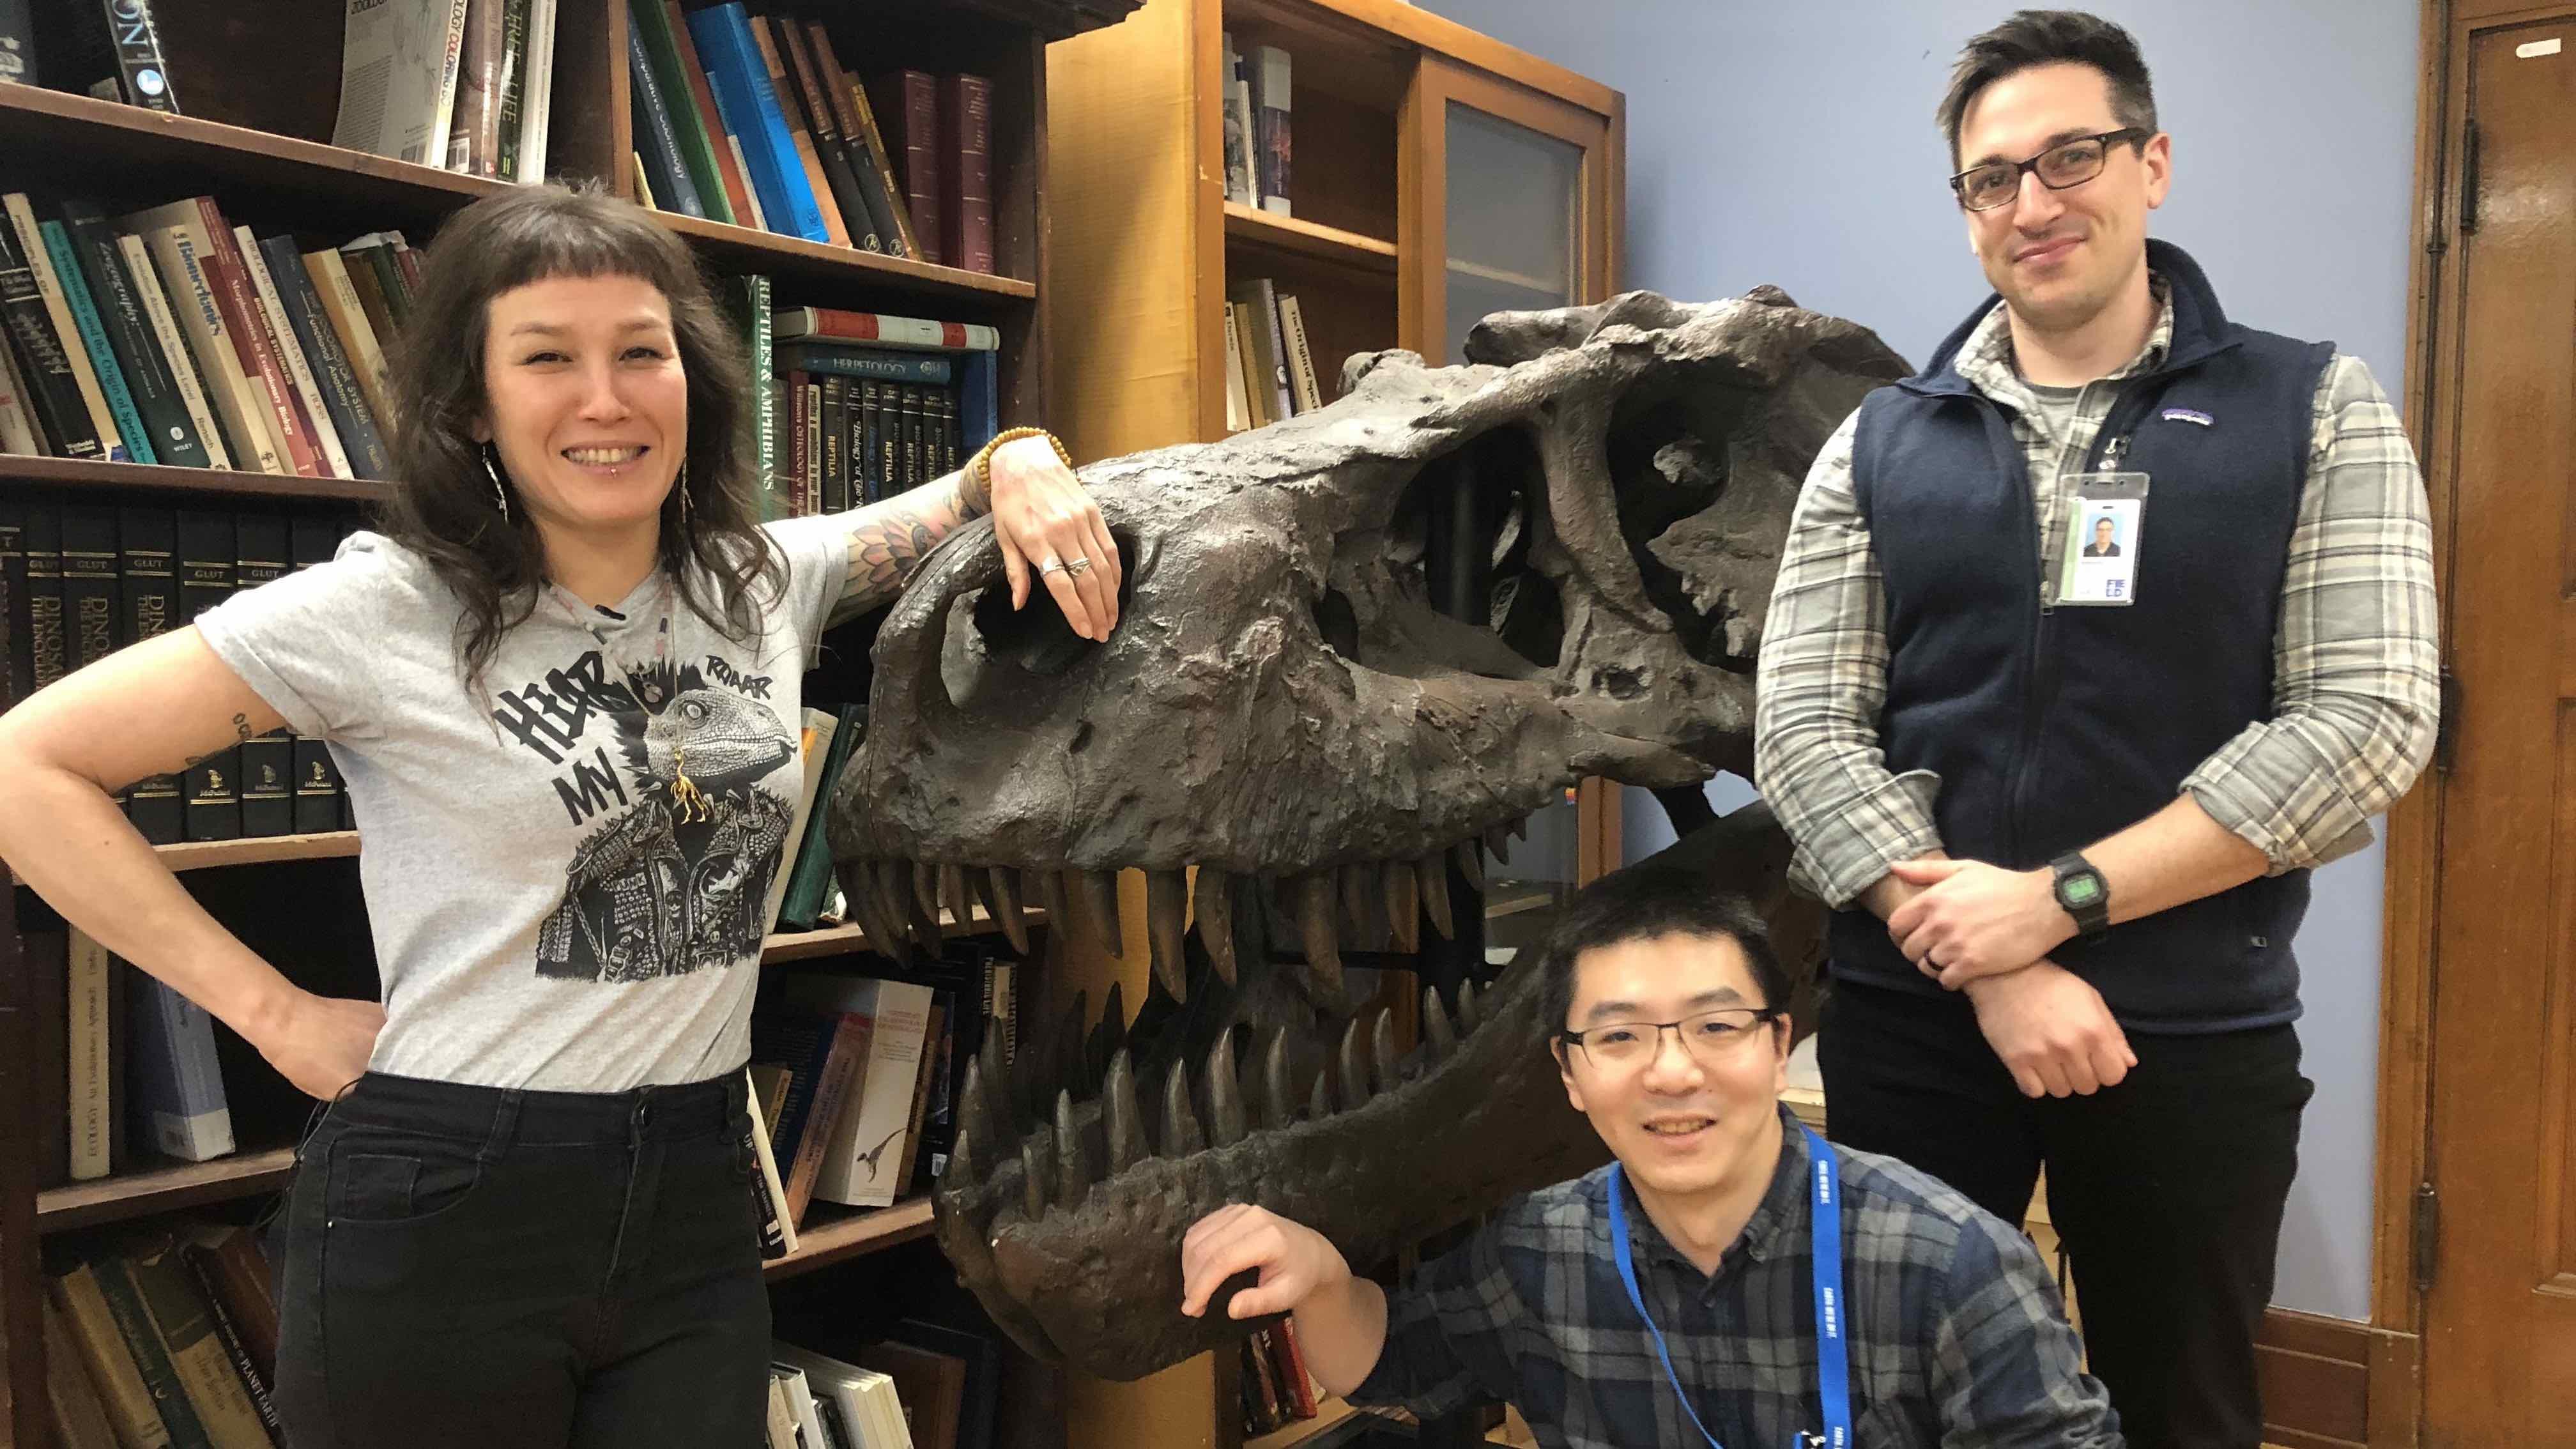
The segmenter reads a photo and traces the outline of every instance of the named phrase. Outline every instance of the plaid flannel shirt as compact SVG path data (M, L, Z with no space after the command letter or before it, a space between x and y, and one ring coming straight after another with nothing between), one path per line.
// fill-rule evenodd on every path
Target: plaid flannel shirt
M2263 851L2274 874L2321 865L2369 844L2369 818L2387 809L2412 783L2432 751L2439 706L2437 619L2426 492L2401 420L2360 358L2335 354L2314 394L2311 458L2284 570L2274 652L2273 717L2251 723L2181 782L2214 820ZM1830 438L1811 467L1793 517L1767 619L1757 682L1757 781L1796 844L1791 878L1835 908L1847 907L1895 864L1942 848L1933 812L1941 781L1930 771L1890 772L1878 738L1890 662L1883 574L1851 480L1856 411ZM1961 347L1956 370L1976 389L2010 409L2034 486L2044 588L2052 593L2073 484L2124 379L2160 365L2171 343L2174 309L2159 277L2160 317L2143 350L2119 371L2084 388L2063 437L2016 371L2006 309L1997 306Z
M2056 1290L2030 1241L1944 1185L1890 1158L1839 1149L1854 1438L1860 1449L1977 1445L1992 1449L2116 1449L2123 1443L2104 1388L2085 1374ZM1349 1397L1354 1404L1400 1405L1428 1418L1477 1402L1511 1401L1549 1449L1701 1445L1618 1276L1609 1240L1607 1168L1520 1199L1390 1297L1387 1343L1370 1375ZM1626 1207L1639 1286L1670 1349L1677 1377L1709 1432L1731 1449L1781 1449L1822 1426L1812 1293L1808 1147L1785 1109L1782 1158L1766 1196L1713 1275L1705 1275L1657 1231L1629 1189Z

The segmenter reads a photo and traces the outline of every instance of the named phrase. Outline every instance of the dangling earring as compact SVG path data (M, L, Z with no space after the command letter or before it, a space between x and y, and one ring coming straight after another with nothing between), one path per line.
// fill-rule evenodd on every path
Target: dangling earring
M486 444L483 451L482 463L491 484L496 507L504 524L510 523L510 510L505 490L495 463L495 453L491 445Z
M679 495L679 514L681 525L685 528L689 525L692 515L692 502L688 487L687 465L684 459L679 469L675 485Z

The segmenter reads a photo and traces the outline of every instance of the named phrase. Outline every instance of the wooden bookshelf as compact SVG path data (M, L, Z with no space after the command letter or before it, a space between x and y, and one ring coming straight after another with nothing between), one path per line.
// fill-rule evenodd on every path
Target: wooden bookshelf
M1348 1420L1368 1412L1335 1397L1328 1396L1318 1401L1316 1418L1293 1421L1267 1434L1248 1438L1243 1441L1243 1449L1293 1449L1317 1440L1338 1429Z
M836 1211L827 1203L808 1210L813 1225L799 1228L797 1251L764 1264L764 1275L772 1281L802 1275L848 1259L929 1236L933 1227L933 1207L928 1197L918 1197L882 1209L847 1211L831 1218L819 1215Z
M231 221L315 247L394 227L425 248L448 216L507 185L329 145L340 84L342 0L228 0L224 5L160 5L155 18L183 115L162 114L59 90L0 84L0 191L93 198L111 214L211 194ZM1055 371L1042 304L1053 273L1047 214L1047 43L1126 18L1138 0L922 0L906 5L828 6L801 0L756 0L753 9L819 18L862 74L893 66L990 76L995 275L941 267L673 215L661 217L714 275L767 274L776 304L834 306L993 325L1001 335L999 402L1002 424L1051 423ZM213 1163L154 1166L97 1182L36 1191L26 972L17 955L18 893L0 889L0 1212L0 1445L53 1449L44 1407L38 1247L46 1234L277 1190L292 1165L288 1148L247 1151ZM560 0L548 171L634 197L626 0ZM0 455L0 499L85 497L127 504L329 510L383 502L391 485L362 481ZM165 846L159 854L201 894L244 880L219 868L356 856L355 833ZM926 1202L821 1222L773 1278L813 1273L929 1232ZM839 928L769 941L765 958L793 961L865 949L864 933ZM57 27L96 24L96 0L32 0L40 40ZM1062 1446L1059 1422L1010 1439L1016 1445ZM283 941L299 928L281 914L273 928Z
M176 872L275 862L350 857L360 854L360 838L354 830L323 833L161 845L153 848L166 866Z
M1329 263L1393 275L1401 253L1393 242L1291 217L1278 216L1231 200L1224 203L1225 230L1229 241L1249 248L1268 247Z

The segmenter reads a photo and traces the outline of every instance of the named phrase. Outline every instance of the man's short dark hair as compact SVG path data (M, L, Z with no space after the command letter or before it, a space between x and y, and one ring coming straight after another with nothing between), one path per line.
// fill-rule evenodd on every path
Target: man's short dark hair
M1550 1031L1564 1029L1573 996L1577 957L1586 951L1670 935L1730 940L1743 950L1762 1006L1785 1010L1789 1007L1790 982L1769 937L1768 924L1743 896L1720 891L1705 874L1642 865L1614 873L1575 893L1538 947L1545 976L1541 1005Z
M1960 164L1960 132L1965 112L1982 89L2023 70L2055 63L2075 63L2092 67L2107 77L2112 112L2122 128L2137 128L2151 135L2158 130L2149 70L2133 37L2121 26L2086 12L2065 10L2025 10L1966 42L1936 117L1951 148L1954 165Z

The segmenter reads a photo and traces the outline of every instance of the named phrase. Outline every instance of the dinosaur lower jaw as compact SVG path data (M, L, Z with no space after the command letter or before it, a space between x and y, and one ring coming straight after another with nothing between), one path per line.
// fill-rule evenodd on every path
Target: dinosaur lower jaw
M1249 877L1209 865L1144 869L1147 887L1147 933L1156 980L1178 1001L1189 995L1184 942L1194 934L1225 981L1238 980L1236 916L1261 904L1244 893L1248 885L1273 890L1282 913L1293 922L1319 1000L1340 1000L1343 946L1368 949L1410 937L1421 919L1444 937L1452 935L1451 871L1481 891L1486 857L1505 862L1513 839L1527 839L1527 820L1515 818L1413 859L1310 863ZM1060 861L997 863L844 856L836 865L850 908L874 941L889 943L889 955L917 944L935 954L942 946L944 912L951 923L966 921L980 902L1020 949L1026 950L1022 910L1043 904L1057 928L1091 932L1089 943L1113 955L1123 954L1115 871L1071 867Z
M1244 1330L1224 1316L1225 1293L1202 1319L1180 1315L1179 1247L1191 1223L1231 1202L1254 1202L1318 1229L1362 1267L1511 1195L1577 1174L1607 1159L1598 1137L1567 1102L1541 1028L1537 965L1515 966L1485 994L1462 989L1454 1017L1435 992L1425 991L1423 1045L1399 1058L1383 1012L1366 1034L1356 1020L1318 1070L1302 1073L1286 1032L1269 1032L1245 1061L1224 1032L1201 1062L1142 1089L1123 1049L1111 1059L1099 1096L1087 1102L1059 1092L1051 1119L1022 1134L1008 1104L1018 1098L993 1052L970 1067L957 1149L935 1199L941 1246L997 1319L1032 1353L1102 1378L1133 1379L1230 1341Z

